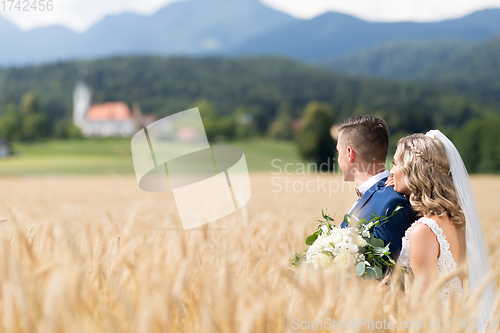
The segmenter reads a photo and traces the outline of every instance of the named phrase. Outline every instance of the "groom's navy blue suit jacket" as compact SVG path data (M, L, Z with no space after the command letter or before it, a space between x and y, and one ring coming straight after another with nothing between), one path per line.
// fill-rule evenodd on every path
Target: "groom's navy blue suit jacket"
M390 215L398 205L404 207L385 223L379 226L374 229L374 237L384 240L385 244L390 243L389 247L391 252L391 257L396 260L398 258L402 245L402 238L405 232L416 219L415 215L408 200L401 194L395 191L393 186L387 187L384 185L388 178L384 178L367 190L352 210L351 215L356 216L359 220L363 219L370 220L373 213L380 215L385 216L388 208L388 215ZM341 227L347 226L343 221Z

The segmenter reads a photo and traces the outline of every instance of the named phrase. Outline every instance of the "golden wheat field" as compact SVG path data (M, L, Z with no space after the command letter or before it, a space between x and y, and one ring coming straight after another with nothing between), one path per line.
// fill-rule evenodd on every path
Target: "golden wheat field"
M149 193L139 190L134 176L50 177L0 177L0 217L5 219L0 224L0 332L242 332L327 332L340 331L357 332L438 331L471 332L472 311L456 305L443 312L435 297L435 289L424 292L415 287L406 295L394 284L363 283L338 271L316 271L307 265L295 269L287 263L293 252L305 249L304 238L314 231L323 207L340 218L356 200L352 185L343 183L340 176L287 176L289 194L285 188L285 177L264 173L251 175L252 197L247 207L223 219L195 230L183 231L171 193ZM472 181L496 278L500 282L500 228L500 199L495 193L500 186L500 177L475 176ZM333 193L325 192L318 181L333 182ZM497 298L495 315L500 320L500 305ZM309 188L300 190L309 181Z

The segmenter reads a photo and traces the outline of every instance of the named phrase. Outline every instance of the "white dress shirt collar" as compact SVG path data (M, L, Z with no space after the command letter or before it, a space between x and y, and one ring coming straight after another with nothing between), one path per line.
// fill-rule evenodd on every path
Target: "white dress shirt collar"
M377 183L382 179L390 176L390 174L388 170L379 173L373 176L362 184L363 185L360 185L358 189L362 196L369 188L370 188Z

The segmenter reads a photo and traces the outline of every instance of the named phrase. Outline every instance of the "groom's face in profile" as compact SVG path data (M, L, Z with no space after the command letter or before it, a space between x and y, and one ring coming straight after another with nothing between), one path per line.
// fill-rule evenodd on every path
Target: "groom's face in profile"
M341 131L339 134L336 147L338 154L338 164L342 171L344 181L354 181L354 177L352 167L349 159L351 154L353 154L352 149L349 145L348 137L346 137L344 131Z

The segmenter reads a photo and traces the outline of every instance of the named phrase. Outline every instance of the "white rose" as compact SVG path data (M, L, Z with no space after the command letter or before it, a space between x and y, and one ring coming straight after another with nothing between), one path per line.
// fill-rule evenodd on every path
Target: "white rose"
M314 257L315 256L324 249L323 248L322 242L325 237L324 234L320 236L319 236L308 249L306 255L306 261L307 263L311 263Z
M353 254L358 252L358 246L354 244L349 244L348 249L349 252Z
M338 267L343 268L347 268L355 265L355 260L354 256L347 251L342 251L335 257L334 261Z
M355 231L351 228L344 228L343 230L342 228L343 236L346 237L352 237L353 231Z
M339 229L332 229L332 231L330 235L326 237L325 241L328 243L333 243L334 245L342 241L343 237L342 238L342 233L337 230Z
M338 250L342 250L347 249L348 245L348 243L344 240L340 242L336 244L335 243L335 248Z
M367 245L367 243L359 234L356 239L356 244L361 247L363 247Z
M332 265L334 258L323 253L319 253L312 258L312 262L314 269L319 270L317 269L321 268L324 270L326 270Z
M356 230L352 228L348 228L343 231L343 238L346 242L350 243L355 242L355 239L357 235Z

